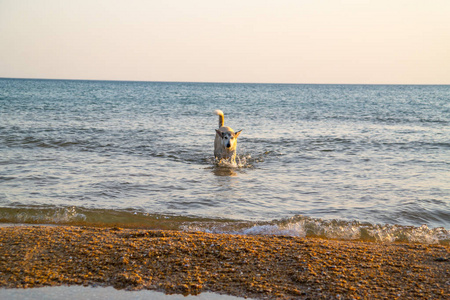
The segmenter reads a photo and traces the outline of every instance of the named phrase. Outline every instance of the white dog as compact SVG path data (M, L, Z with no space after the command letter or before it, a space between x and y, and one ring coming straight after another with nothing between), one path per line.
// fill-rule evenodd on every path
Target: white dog
M217 110L213 112L219 116L219 128L216 132L214 146L214 154L216 158L220 161L223 159L229 159L231 164L235 164L236 150L237 143L237 139L242 130L235 133L233 129L224 125L224 115L221 110Z

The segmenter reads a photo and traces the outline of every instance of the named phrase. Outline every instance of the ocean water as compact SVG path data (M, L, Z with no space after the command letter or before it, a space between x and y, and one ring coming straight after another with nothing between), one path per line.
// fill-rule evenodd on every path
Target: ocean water
M151 228L258 234L314 235L335 238L448 242L450 236L450 86L350 85L306 85L89 81L0 79L0 221L8 223L35 223L123 225ZM238 139L238 165L216 164L213 155L213 145L218 119L212 112L220 108L225 114L225 125L242 132Z

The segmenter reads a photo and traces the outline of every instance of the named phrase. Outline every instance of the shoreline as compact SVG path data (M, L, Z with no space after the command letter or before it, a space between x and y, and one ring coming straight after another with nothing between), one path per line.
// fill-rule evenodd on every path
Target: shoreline
M22 225L0 227L0 288L25 288L68 285L98 286L129 290L153 290L172 294L195 295L205 292L252 298L320 299L383 298L395 299L416 298L444 299L450 296L450 246L434 244L396 243L378 243L362 241L345 241L317 238L281 236L251 236L156 230L67 226Z
M223 300L242 300L246 298L218 294L209 292L203 292L198 295L191 295L185 296L181 294L175 294L169 295L162 292L147 290L127 291L129 290L118 290L111 287L88 287L76 285L72 285L70 286L53 286L25 289L10 289L0 288L0 299L17 300L62 300L60 299L69 300L89 299L102 300L121 300L125 299L142 300Z

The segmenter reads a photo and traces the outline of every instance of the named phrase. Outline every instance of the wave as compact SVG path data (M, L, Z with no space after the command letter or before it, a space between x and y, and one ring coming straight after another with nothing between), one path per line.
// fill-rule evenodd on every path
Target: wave
M48 224L88 226L115 226L131 228L141 228L163 230L197 231L220 234L257 235L277 235L301 237L312 237L343 240L357 240L388 243L397 242L450 245L450 231L442 227L430 228L426 225L418 226L405 226L401 225L361 223L357 221L335 220L327 220L299 215L284 219L265 222L242 221L229 219L217 219L174 215L152 214L137 210L90 209L77 207L29 207L0 207L0 222L7 223Z
M61 137L61 138L54 137L50 137L32 136L31 135L23 136L10 135L3 137L3 144L8 147L38 148L57 148L80 147L80 148L87 147L92 148L96 147L100 147L103 145L96 144L88 140L68 138Z
M70 206L65 207L47 206L25 206L20 205L12 207L0 207L0 223L48 224L65 225L90 226L117 226L131 228L141 228L171 230L179 230L182 222L198 221L204 219L156 214L151 214L136 210L93 209Z
M256 223L252 224L247 222L241 223L217 224L191 224L184 230L193 230L214 233L224 233L250 235L280 235L302 237L317 237L330 239L349 240L358 240L378 242L407 242L431 244L450 244L450 231L442 227L434 228L430 228L425 224L419 227L398 225L361 223L357 221L334 220L325 220L318 218L312 218L304 216L296 216L291 218L264 223Z

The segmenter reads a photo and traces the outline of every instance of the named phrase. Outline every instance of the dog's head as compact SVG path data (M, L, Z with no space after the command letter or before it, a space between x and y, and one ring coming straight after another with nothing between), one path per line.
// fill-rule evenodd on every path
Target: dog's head
M242 130L239 131L235 133L231 131L227 131L223 132L219 130L216 129L217 136L218 135L221 139L221 144L223 148L230 150L232 150L236 148L237 139L240 134Z

